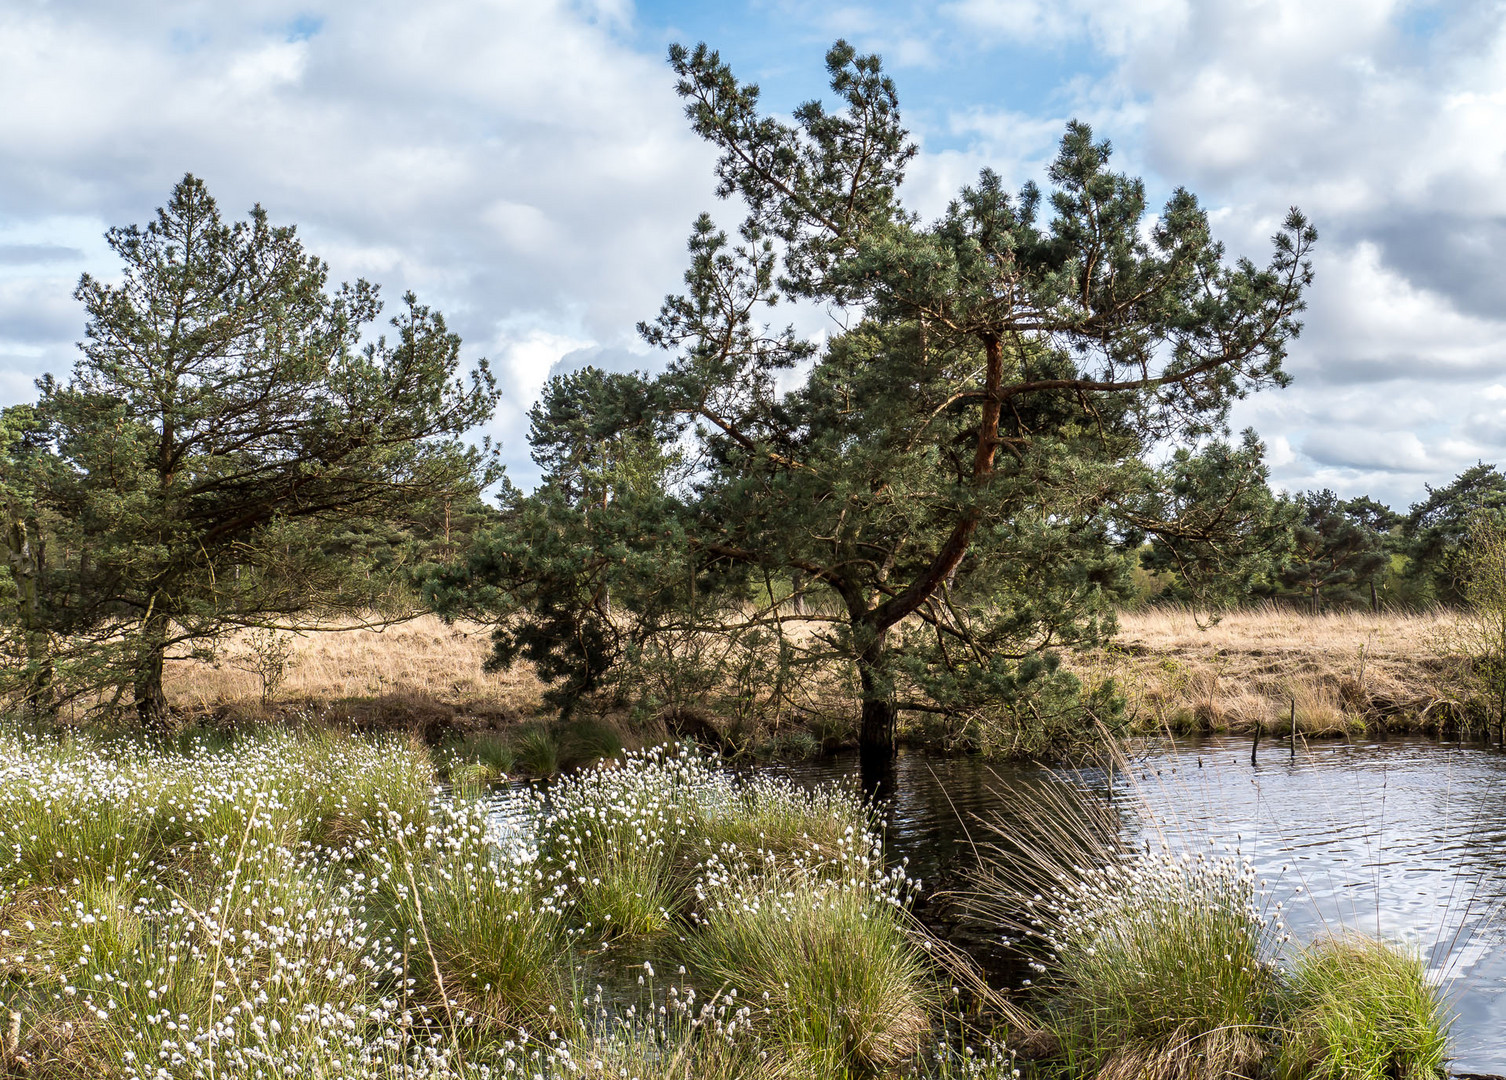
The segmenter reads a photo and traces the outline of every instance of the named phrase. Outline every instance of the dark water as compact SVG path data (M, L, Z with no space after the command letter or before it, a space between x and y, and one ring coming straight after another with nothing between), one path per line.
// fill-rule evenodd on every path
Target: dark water
M1131 841L1237 852L1252 861L1298 942L1351 929L1409 943L1425 956L1457 1013L1455 1071L1506 1072L1506 755L1407 739L1377 743L1315 744L1299 750L1294 763L1285 747L1266 743L1252 768L1249 742L1207 741L1149 748L1126 771L1067 774L1029 767L991 765L977 760L901 755L886 810L890 847L930 889L961 885L975 862L972 843L985 838L978 820L1004 811L1041 786L1066 780L1105 795L1111 791ZM953 925L954 938L1001 978L1009 978L1007 956L997 940ZM851 776L857 762L840 761L772 768L807 784ZM945 922L944 905L937 905L922 916Z

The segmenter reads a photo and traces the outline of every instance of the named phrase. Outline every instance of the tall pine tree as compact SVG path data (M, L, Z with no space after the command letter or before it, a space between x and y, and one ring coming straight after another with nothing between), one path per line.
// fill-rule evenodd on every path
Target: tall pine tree
M411 515L417 507L472 497L497 474L494 455L457 438L490 415L498 394L483 360L467 381L458 377L461 343L438 314L406 295L389 337L363 338L381 307L376 288L363 281L329 291L326 264L306 252L292 227L274 227L258 206L245 221L225 223L202 181L189 174L147 227L112 228L106 239L123 264L118 283L84 276L75 294L89 313L81 355L68 382L45 377L37 410L46 428L49 454L35 465L34 497L75 527L81 546L71 563L51 567L48 587L74 627L91 627L110 647L100 651L102 677L128 684L142 722L157 726L164 718L163 663L173 652L200 648L233 626L312 617L370 600L363 569L330 553L329 532Z
M980 708L1069 709L1078 685L1057 663L1059 648L1093 643L1109 632L1130 534L1175 533L1181 525L1146 512L1158 474L1141 461L1154 444L1218 433L1233 398L1287 380L1280 367L1310 276L1311 228L1296 210L1287 217L1269 266L1227 262L1194 196L1179 189L1150 223L1142 182L1109 169L1110 149L1083 124L1071 123L1049 172L1049 195L1028 184L1015 196L988 170L932 224L904 210L897 192L914 149L900 121L895 88L878 61L838 42L826 60L839 111L808 102L789 123L761 111L757 93L705 46L669 53L692 128L719 149L718 190L749 208L734 239L703 214L692 229L685 293L668 298L643 335L671 354L665 373L623 390L651 401L677 428L691 473L661 504L664 523L639 522L635 535L684 538L663 564L692 585L696 603L718 584L739 597L751 581L796 580L825 601L811 648L854 670L861 700L861 747L876 770L889 758L902 705L962 716ZM822 343L767 326L768 309L790 300L820 304L847 330ZM723 617L774 625L781 613L734 602Z

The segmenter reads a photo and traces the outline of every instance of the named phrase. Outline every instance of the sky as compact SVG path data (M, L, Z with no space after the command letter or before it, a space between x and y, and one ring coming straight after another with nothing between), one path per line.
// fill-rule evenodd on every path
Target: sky
M704 209L735 226L736 210L714 199L711 150L689 133L664 57L669 43L707 41L781 114L826 91L822 55L837 37L883 56L919 150L903 192L909 206L929 219L986 166L1015 186L1042 175L1068 119L1083 119L1114 145L1116 167L1144 177L1156 206L1179 184L1199 195L1230 255L1267 261L1271 236L1290 205L1300 205L1321 233L1304 331L1286 364L1294 384L1238 403L1231 424L1261 433L1276 487L1372 495L1401 510L1479 460L1506 464L1506 3L1465 0L960 0L834 4L787 0L348 0L0 0L0 344L0 405L34 399L37 375L70 371L85 319L72 293L82 272L112 278L119 266L101 237L109 226L146 222L186 171L202 177L228 218L261 203L275 224L292 223L338 281L366 276L393 302L408 288L445 314L471 359L488 356L505 396L490 426L516 483L530 485L526 413L548 375L585 365L653 369L665 359L639 342L634 327L680 284L690 223Z

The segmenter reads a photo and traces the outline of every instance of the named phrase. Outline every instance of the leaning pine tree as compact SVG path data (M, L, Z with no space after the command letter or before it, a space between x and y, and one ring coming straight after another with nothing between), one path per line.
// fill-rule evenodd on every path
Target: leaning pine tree
M1124 581L1127 548L1147 536L1217 542L1220 515L1201 512L1194 535L1155 512L1162 475L1142 462L1153 445L1218 433L1234 397L1287 380L1280 366L1311 276L1308 253L1316 235L1298 211L1288 214L1269 267L1227 263L1194 196L1180 189L1148 225L1142 182L1108 170L1109 146L1073 122L1049 171L1049 196L1028 183L1016 197L988 170L929 225L903 209L897 193L914 148L900 122L894 87L877 60L838 42L826 60L841 112L808 102L789 124L759 111L758 94L703 45L669 53L693 129L719 149L719 193L749 207L735 241L703 214L692 230L685 294L670 297L642 334L673 354L665 372L622 392L655 403L686 472L641 519L611 534L623 558L598 560L604 574L628 566L614 590L613 634L634 623L633 596L653 608L635 634L662 624L671 581L653 582L655 567L682 579L681 596L703 604L707 588L760 580L798 583L783 618L807 595L828 627L801 646L854 666L861 695L861 743L867 763L881 766L893 751L897 712L906 706L959 717L997 707L1021 713L1081 708L1077 681L1057 666L1056 649L1093 644L1113 629L1111 600ZM767 327L763 312L783 300L819 304L849 329L822 344ZM582 514L557 514L553 534L593 552L594 534ZM722 615L770 624L781 614L747 602ZM650 564L630 554L673 543L676 550ZM491 579L502 595L522 596L518 583ZM602 409L603 417L637 415L620 407Z
M69 551L53 544L45 584L49 615L69 641L90 643L77 667L93 685L127 688L143 723L158 727L164 717L163 664L172 655L201 650L235 626L283 625L371 602L367 569L338 555L327 542L331 532L408 520L471 499L497 475L494 456L457 438L490 415L498 395L483 361L468 382L457 377L460 343L438 314L405 296L391 339L362 340L381 307L375 288L364 282L328 291L326 264L305 252L292 227L273 227L258 206L247 221L226 224L201 180L186 176L150 225L110 230L106 238L124 265L117 283L84 276L76 293L89 315L81 355L68 383L44 377L36 410L42 447L26 456L28 498L69 527Z

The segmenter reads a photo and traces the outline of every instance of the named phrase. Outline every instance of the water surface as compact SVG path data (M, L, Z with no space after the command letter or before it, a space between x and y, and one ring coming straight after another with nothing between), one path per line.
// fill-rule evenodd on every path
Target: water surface
M1209 740L1147 747L1127 770L1070 774L1033 767L992 765L976 759L901 754L886 809L891 850L931 887L945 888L965 882L975 858L972 843L985 838L979 820L1009 810L1041 785L1064 778L1116 800L1130 841L1204 848L1209 844L1250 858L1298 942L1352 929L1410 943L1425 956L1457 1012L1454 1070L1506 1073L1506 815L1506 757L1497 752L1417 740L1309 744L1292 757L1285 746L1266 742L1252 768L1249 741ZM962 927L960 940L1001 980L1011 977L1001 943ZM857 763L840 760L774 768L808 784L852 776Z
M1425 957L1456 1012L1454 1070L1506 1074L1506 754L1412 738L1360 743L1324 742L1302 746L1294 756L1280 743L1265 742L1253 767L1249 741L1212 740L1153 744L1135 754L1128 769L1073 771L904 753L897 760L892 794L883 803L889 852L926 885L916 911L933 929L975 956L996 984L1017 987L1028 972L994 928L970 924L943 895L967 885L988 832L983 822L1001 817L1009 830L1022 803L1039 802L1043 789L1067 783L1113 803L1129 843L1236 853L1251 860L1297 943L1350 930L1411 944ZM802 784L856 783L857 759L754 767L788 776ZM523 836L531 831L530 808L499 792L496 823Z

